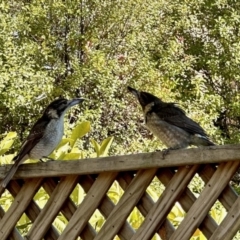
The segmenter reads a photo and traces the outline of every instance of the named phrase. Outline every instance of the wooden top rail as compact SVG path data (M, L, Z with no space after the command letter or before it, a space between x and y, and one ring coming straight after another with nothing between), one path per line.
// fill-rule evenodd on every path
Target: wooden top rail
M171 150L167 152L161 151L128 155L106 157L89 159L73 160L61 160L51 161L44 163L30 163L21 165L14 177L14 179L23 178L46 177L51 177L73 175L80 175L91 174L114 171L124 171L166 167L179 166L198 164L217 163L240 160L240 143L235 145L226 145L196 148L176 150ZM0 166L0 179L2 179L10 168L10 165Z

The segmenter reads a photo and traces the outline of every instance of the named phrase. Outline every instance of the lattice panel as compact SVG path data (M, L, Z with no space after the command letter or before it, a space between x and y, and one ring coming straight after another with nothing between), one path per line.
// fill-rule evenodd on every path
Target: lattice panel
M180 240L189 240L198 228L208 239L214 240L219 239L229 240L234 236L240 227L239 211L240 207L240 199L229 185L230 180L239 167L239 161L234 161L220 164L216 167L212 165L203 165L183 166L176 169L169 168L151 169L128 172L104 172L94 175L68 176L60 178L35 178L27 180L12 180L7 188L14 200L6 213L0 207L0 239L24 239L39 240L43 239L50 240L73 240L77 239L92 240L111 240L117 237L122 240L150 240L156 233L161 239ZM186 213L185 217L176 229L167 217L177 201ZM228 213L219 226L208 212L217 200L221 203ZM162 193L155 202L148 193L147 189L155 176L165 188ZM189 190L188 185L196 174L204 181L205 185L198 198ZM17 222L25 212L32 224L29 231L22 237L16 226ZM135 207L143 216L143 223L136 230L127 220L129 216ZM116 180L124 193L116 204L109 198L109 190ZM77 184L81 186L85 193L83 201L77 206L70 197ZM41 187L50 196L42 209L33 198ZM97 209L106 220L99 231L89 221ZM61 233L56 228L53 224L56 217L61 213L68 223Z

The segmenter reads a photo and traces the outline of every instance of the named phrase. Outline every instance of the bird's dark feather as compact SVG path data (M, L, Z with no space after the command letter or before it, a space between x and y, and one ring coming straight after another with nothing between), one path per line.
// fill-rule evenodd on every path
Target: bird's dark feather
M184 111L178 107L173 103L158 103L160 104L155 104L152 108L150 112L154 112L161 120L165 121L170 124L180 128L183 129L191 134L199 134L203 136L207 137L207 135L200 125L186 116Z
M43 136L45 128L49 122L49 120L44 116L42 116L34 125L30 131L29 135L28 136L22 145L19 154L12 160L17 161L21 161L22 158L32 150L34 146L38 143Z

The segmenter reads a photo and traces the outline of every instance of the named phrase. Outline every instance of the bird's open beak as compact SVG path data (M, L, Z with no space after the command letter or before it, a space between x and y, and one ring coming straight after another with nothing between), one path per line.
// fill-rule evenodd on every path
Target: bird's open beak
M82 98L76 98L78 99L73 99L68 101L68 107L71 107L80 103L84 101L86 99Z
M137 89L132 88L129 86L127 87L130 92L138 99L139 99L139 91L135 90Z

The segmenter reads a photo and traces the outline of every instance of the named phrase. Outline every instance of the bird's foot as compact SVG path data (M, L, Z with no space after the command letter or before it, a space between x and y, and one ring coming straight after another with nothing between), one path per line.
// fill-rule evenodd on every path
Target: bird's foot
M168 155L171 149L172 148L166 148L168 149L163 149L162 152L163 160L167 154Z
M45 156L42 157L44 158L38 159L42 162L47 162L42 159L45 159L49 161L55 161L55 159Z
M163 158L164 159L166 155L168 155L171 150L175 150L178 148L170 148L172 147L165 149L162 150L162 154Z

